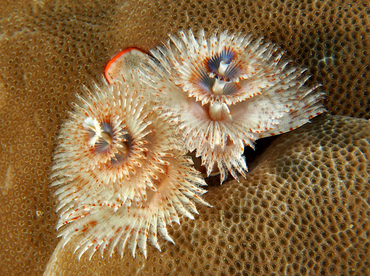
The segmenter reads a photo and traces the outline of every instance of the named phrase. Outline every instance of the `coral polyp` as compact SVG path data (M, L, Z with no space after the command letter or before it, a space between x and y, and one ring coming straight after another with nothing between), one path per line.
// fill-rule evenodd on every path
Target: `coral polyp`
M185 151L177 135L171 127L152 112L146 102L140 95L147 94L144 86L140 85L135 73L132 71L120 79L116 79L113 84L94 85L92 90L85 88L84 95L78 97L78 103L72 103L74 110L70 112L68 120L62 125L54 158L52 180L57 189L59 220L57 228L61 230L59 235L64 237L63 244L74 238L78 239L76 248L80 253L80 257L85 251L90 251L90 257L99 247L102 253L109 247L111 255L116 247L122 253L128 242L134 256L137 247L141 248L145 256L147 239L159 249L157 238L158 233L166 239L172 241L165 228L173 222L179 223L181 215L193 218L192 213L197 213L194 201L208 205L200 196L206 191L200 187L206 185L199 172L193 168L191 159L184 156Z
M187 150L196 152L196 156L200 156L209 174L213 171L216 164L221 176L221 184L226 178L229 171L238 180L238 174L245 176L247 169L243 156L244 146L254 147L254 143L257 139L290 131L306 123L311 118L325 111L320 101L324 95L315 86L311 87L303 86L308 78L302 73L306 70L290 66L288 61L282 60L283 52L271 43L264 43L262 39L253 40L250 36L223 32L219 35L206 36L202 29L196 38L191 30L187 34L180 32L179 36L170 36L170 40L150 52L157 61L147 58L143 73L143 80L157 91L151 98L164 117L177 122L180 132L184 139Z

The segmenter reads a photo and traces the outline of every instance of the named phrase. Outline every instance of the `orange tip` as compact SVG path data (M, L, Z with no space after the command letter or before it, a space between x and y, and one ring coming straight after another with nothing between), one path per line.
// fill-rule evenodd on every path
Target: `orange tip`
M139 49L132 47L131 47L124 50L117 54L114 58L109 61L105 68L105 72L104 73L108 83L112 84L116 78L117 79L121 74L122 70L124 70L128 68L128 67L133 68L137 67L142 59L146 57L146 53Z

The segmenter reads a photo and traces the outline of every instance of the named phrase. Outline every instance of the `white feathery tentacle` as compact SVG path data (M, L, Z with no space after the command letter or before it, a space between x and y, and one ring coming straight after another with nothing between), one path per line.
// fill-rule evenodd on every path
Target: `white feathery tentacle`
M193 168L192 163L185 155L185 150L178 135L172 127L154 113L142 97L149 94L145 89L150 89L141 84L134 71L124 71L121 80L116 79L113 84L93 85L93 90L85 88L85 95L78 97L80 103L71 105L75 108L70 114L69 119L62 125L55 154L52 177L59 203L57 209L60 216L57 227L65 245L73 239L76 244L76 252L80 258L85 252L90 258L98 249L103 255L106 250L111 254L116 250L122 255L127 247L135 257L136 249L140 248L145 258L147 253L147 241L159 249L158 232L166 240L173 242L167 231L167 226L174 222L179 223L182 215L194 219L193 214L198 214L193 201L210 206L201 197L206 191L200 187L206 185L199 172Z
M260 138L283 133L294 129L302 125L325 110L320 102L324 95L316 87L308 88L303 86L309 77L303 75L305 69L290 67L288 61L282 60L283 52L271 43L264 43L262 38L254 40L249 36L238 34L230 34L226 31L218 35L214 34L208 38L201 29L196 38L191 30L187 34L181 31L178 36L170 35L170 40L150 52L158 60L146 59L141 73L143 81L153 87L154 94L149 95L156 109L169 121L173 122L183 137L185 146L188 151L195 151L197 156L200 156L208 174L212 172L216 163L221 175L221 184L229 171L236 180L238 174L245 176L247 169L242 153L244 146L253 147L254 141Z

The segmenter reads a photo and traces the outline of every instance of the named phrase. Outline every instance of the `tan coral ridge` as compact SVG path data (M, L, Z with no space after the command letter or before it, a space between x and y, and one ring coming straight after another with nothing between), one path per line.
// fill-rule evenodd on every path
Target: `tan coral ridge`
M3 133L0 145L0 186L1 191L0 226L0 272L11 275L41 275L58 242L55 228L57 217L49 179L52 153L61 119L65 119L70 102L75 100L75 92L90 79L100 75L107 61L121 50L130 47L138 47L147 51L165 38L167 33L175 34L181 29L207 27L206 31L212 33L216 28L262 36L282 47L298 66L309 68L311 83L321 83L328 94L326 106L330 113L369 119L369 85L370 75L367 68L370 64L369 52L370 38L369 5L368 1L271 1L269 6L263 1L167 1L57 1L1 1L3 8L0 12L0 125ZM87 271L106 272L105 267L100 268L100 258L94 258L88 263L76 263L77 268ZM219 260L228 262L228 251L220 249L229 242L222 231L220 235ZM369 216L356 206L351 213L354 224ZM349 245L357 239L352 237L344 249L348 247L354 257L361 255L364 247ZM319 254L317 259L307 262L303 267L328 267ZM217 267L219 274L233 274L234 269L223 263ZM317 233L300 232L309 237L308 249L319 240ZM187 271L198 264L194 263L174 263L179 270ZM325 163L320 163L320 174L330 175L331 171ZM345 143L340 146L343 152L353 152L353 145ZM238 253L235 257L236 267L244 260L243 255ZM290 251L291 258L300 258L301 251ZM222 209L232 208L234 202L225 202ZM195 254L195 247L190 246L183 251ZM333 271L340 268L340 262L332 262ZM342 268L356 269L355 261ZM358 190L356 178L351 175L351 180ZM357 168L361 168L369 161L363 160ZM318 194L317 200L331 198ZM207 227L206 233L218 234ZM310 150L314 151L321 147L316 145ZM292 162L288 166L297 169ZM341 172L344 182L347 176ZM122 263L118 258L113 263ZM154 264L160 261L156 256ZM277 156L266 156L273 159Z
M104 269L122 275L179 275L184 274L223 275L234 275L240 273L291 275L297 273L301 275L321 274L334 275L351 273L365 275L369 273L368 261L370 226L368 218L370 187L370 125L368 121L346 117L322 116L297 130L278 137L255 162L245 181L239 183L231 181L226 185L211 188L204 198L215 208L199 207L200 216L195 221L186 219L183 223L170 231L176 245L162 244L162 253L150 249L146 260L140 255L133 260L129 253L124 253L122 262L119 255L99 260L96 256L92 259L96 266L92 266L88 258L84 257L80 260L73 254L74 246L68 246L64 249L59 247L52 258L50 275L76 275L83 273L93 274Z

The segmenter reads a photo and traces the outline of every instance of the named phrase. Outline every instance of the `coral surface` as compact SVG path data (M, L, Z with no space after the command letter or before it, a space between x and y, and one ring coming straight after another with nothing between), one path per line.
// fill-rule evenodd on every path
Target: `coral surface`
M181 30L205 28L207 35L215 30L248 33L279 45L298 67L308 68L308 85L322 83L321 89L327 93L326 107L331 114L370 119L369 101L370 29L368 1L268 1L223 1L99 1L15 1L1 0L0 16L0 123L2 134L0 138L0 257L0 271L7 275L41 275L59 241L55 227L58 219L50 178L53 152L61 123L71 109L69 103L74 102L83 84L87 85L101 76L107 62L124 48L137 47L146 51L156 46L170 34L176 34ZM369 193L368 172L369 160L368 145L369 129L367 121L348 118L331 119L325 123L317 121L305 126L304 133L294 131L276 139L287 148L274 151L274 146L249 164L248 180L239 186L234 182L212 188L205 199L216 203L211 215L186 223L170 232L177 245L165 242L162 247L167 257L160 256L152 248L148 252L148 264L144 267L149 275L154 269L160 275L163 269L200 273L208 269L216 269L207 274L232 275L243 269L247 274L266 274L263 263L272 255L278 254L282 271L312 274L321 271L327 274L367 274L369 245L362 237L369 239L368 221L369 213L364 200ZM138 256L134 261L129 251L122 260L119 255L101 260L98 256L78 262L66 247L59 257L61 262L71 259L69 271L82 274L131 274L131 268L138 269L144 265L143 256ZM258 221L266 210L270 210L271 226L276 233L271 237L259 234ZM297 208L299 202L291 204L299 214L296 219L288 209L277 209L281 200L295 199L302 202L309 197L301 210ZM287 178L293 189L291 196L286 189L260 193L253 188L259 185L282 187ZM308 183L318 188L301 192L299 186ZM311 217L306 216L310 206L321 206ZM306 149L292 155L292 144ZM307 157L316 152L322 157L314 161ZM258 170L262 165L269 172L262 176ZM229 192L236 196L234 200L226 201ZM253 224L247 229L238 227L241 221L246 225ZM283 159L284 166L276 165L274 161ZM203 231L193 231L196 222ZM199 207L199 213L204 215L207 208ZM214 223L225 226L213 230ZM183 256L175 260L175 253ZM214 258L212 262L201 259ZM302 197L294 197L298 192ZM212 199L213 190L216 198Z
M175 244L161 243L162 253L149 248L146 259L139 255L133 260L129 251L125 253L121 262L119 254L110 259L93 257L93 263L98 262L96 267L90 266L88 258L78 259L73 252L74 247L58 248L52 258L50 271L56 271L62 275L79 275L87 269L89 275L106 270L127 275L200 275L234 275L238 274L253 275L337 275L342 274L369 275L370 225L369 219L370 173L370 124L367 120L336 116L322 116L298 129L280 136L259 156L243 182L230 181L221 186L215 185L204 197L214 208L199 206L199 216L194 220L185 219L183 223L169 232L174 238Z

